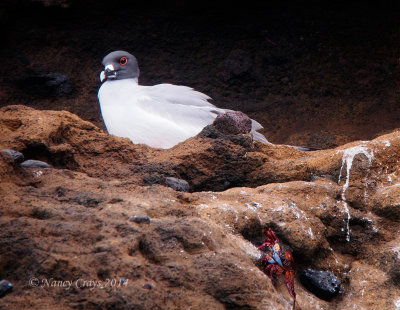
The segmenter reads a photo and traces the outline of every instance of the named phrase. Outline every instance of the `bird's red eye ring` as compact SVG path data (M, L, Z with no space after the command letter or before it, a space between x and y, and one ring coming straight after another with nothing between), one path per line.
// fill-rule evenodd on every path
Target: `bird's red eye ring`
M120 59L120 63L122 66L126 65L128 61L127 57L121 57Z

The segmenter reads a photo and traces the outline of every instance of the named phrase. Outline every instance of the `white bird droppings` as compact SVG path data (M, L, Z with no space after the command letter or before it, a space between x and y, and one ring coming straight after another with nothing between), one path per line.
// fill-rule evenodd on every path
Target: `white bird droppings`
M349 242L350 240L350 229L349 225L350 219L351 218L350 213L347 202L344 200L342 200L345 212L347 215L346 229L347 229L346 237L346 241Z
M350 179L350 174L353 162L355 156L359 154L364 154L367 158L370 165L374 157L374 155L372 150L363 146L358 146L350 148L341 151L339 152L343 152L342 163L342 165L340 171L338 182L338 184L340 184L342 173L342 171L346 163L346 180L344 185L343 186L342 195L342 199L346 202L345 193L349 185Z
M374 154L372 150L363 146L356 146L351 148L348 148L339 152L343 152L342 162L338 182L339 185L341 180L343 170L346 164L346 180L343 186L342 191L342 195L341 195L345 213L347 214L347 221L346 226L347 230L346 241L349 242L350 240L350 231L349 222L351 217L346 199L345 194L349 186L350 180L350 174L353 162L355 156L359 154L364 154L367 158L370 165L374 158Z
M398 299L394 301L395 309L396 310L400 310L400 299Z
M393 248L393 251L396 255L397 253L397 258L400 259L400 247L395 247L397 248Z
M314 237L311 227L310 227L307 232L310 236L312 240L313 238L314 240Z

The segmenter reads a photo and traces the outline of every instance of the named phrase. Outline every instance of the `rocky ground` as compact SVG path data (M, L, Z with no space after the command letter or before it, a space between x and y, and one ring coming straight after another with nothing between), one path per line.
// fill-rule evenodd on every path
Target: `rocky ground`
M400 309L400 303L399 181L400 132L394 131L370 141L356 141L337 148L304 153L289 146L253 143L247 134L231 135L221 134L211 126L205 129L199 137L194 137L168 150L157 150L141 145L134 145L127 139L110 136L94 125L66 111L42 111L23 106L9 106L0 109L0 149L11 149L21 152L26 159L45 161L53 168L27 168L5 151L0 152L0 280L5 279L14 285L14 289L0 299L0 309L291 309L292 301L280 276L274 286L260 268L261 253L256 248L264 239L262 228L267 226L275 230L285 248L292 250L298 271L295 281L297 297L296 309ZM318 298L304 287L300 277L306 269L331 272L341 283L340 293L332 295L329 301ZM191 192L179 192L167 186L166 177L187 180Z

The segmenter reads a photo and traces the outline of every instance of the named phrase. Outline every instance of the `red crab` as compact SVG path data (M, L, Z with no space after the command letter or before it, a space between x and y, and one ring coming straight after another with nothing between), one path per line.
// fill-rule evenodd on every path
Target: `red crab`
M263 250L264 254L263 260L264 266L263 271L274 283L274 278L275 274L285 274L285 283L290 295L294 298L293 306L293 310L295 309L296 295L294 289L294 276L296 272L294 260L291 252L285 250L280 246L279 241L274 231L270 229L265 229L266 237L265 242L258 247L259 250Z

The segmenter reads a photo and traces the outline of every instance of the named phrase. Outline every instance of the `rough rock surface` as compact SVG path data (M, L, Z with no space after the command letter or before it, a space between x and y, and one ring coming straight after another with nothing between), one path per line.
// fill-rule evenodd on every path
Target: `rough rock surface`
M21 167L28 168L52 168L52 166L43 161L35 160L29 159L31 160L27 160L21 163Z
M13 285L9 282L6 280L1 280L0 283L0 298L4 296L8 293L12 291L13 287Z
M129 219L127 220L137 223L150 223L150 219L149 217L144 215L145 216L133 216L129 217Z
M337 295L340 291L341 283L333 273L329 271L318 271L310 269L305 269L300 275L300 280L303 285L309 290L313 293L320 298L328 301Z
M12 163L16 165L21 163L24 161L24 157L22 153L13 150L7 149L4 149L0 150L2 156L4 156Z
M236 135L241 133L245 134L250 132L252 127L252 123L249 117L243 113L239 111L233 112L227 112L223 114L218 115L214 121L213 126L219 131L224 134Z
M166 180L167 185L175 190L179 191L188 192L190 188L188 182L184 180L175 178L173 177L167 177Z
M328 302L320 299L305 289L296 276L297 309L396 309L400 303L400 250L398 206L400 202L400 132L395 131L370 141L359 141L334 149L304 153L290 146L243 142L247 135L227 137L194 137L168 150L158 150L107 134L92 124L66 111L41 111L23 106L10 106L0 109L0 149L10 149L21 152L26 159L40 160L50 163L54 168L27 169L11 163L0 155L0 278L10 280L15 289L1 299L1 306L11 309L152 309L291 309L292 301L280 276L274 284L260 271L260 254L256 247L264 239L262 227L273 227L284 246L292 250L299 273L306 269L331 271L342 282L342 293ZM167 177L173 177L188 180L191 193L180 192L150 181L163 180ZM152 221L139 223L129 219L146 216Z

